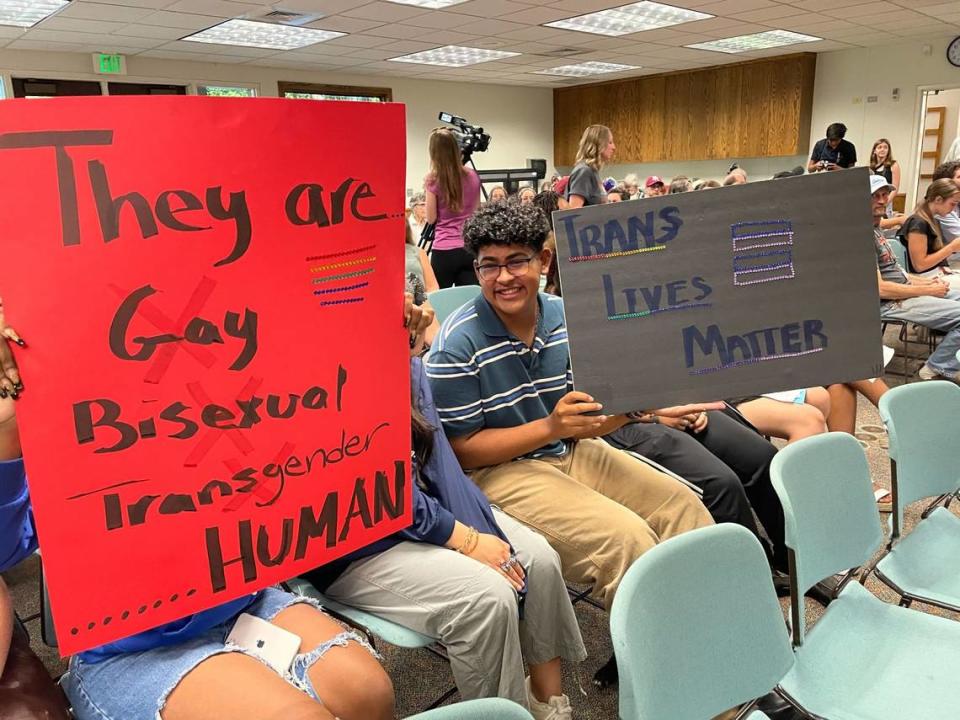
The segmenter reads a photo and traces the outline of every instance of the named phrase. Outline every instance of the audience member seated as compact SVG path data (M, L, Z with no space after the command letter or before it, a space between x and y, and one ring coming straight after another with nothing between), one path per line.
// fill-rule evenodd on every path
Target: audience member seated
M960 187L951 178L933 181L928 187L923 200L917 204L913 214L905 220L898 233L898 239L906 248L907 271L928 279L939 278L956 289L960 289L960 275L953 274L948 263L950 256L960 250L960 237L945 243L938 216L948 216L954 213L960 200Z
M796 166L789 170L780 171L776 173L772 176L772 179L781 179L798 176L805 174L805 169L801 166Z
M814 147L807 168L808 172L832 171L854 167L857 161L856 147L844 139L848 128L842 123L833 123L826 129L826 137L818 141Z
M624 191L628 193L629 197L626 199L638 199L643 196L640 191L640 181L638 177L635 173L629 173L623 180Z
M669 189L669 194L677 194L692 191L693 185L690 179L686 176L680 175L682 176L677 176L672 179Z
M644 197L655 197L665 195L667 194L667 188L663 180L658 176L652 175L647 178L645 185Z
M491 203L498 202L506 202L508 197L506 190L501 186L494 186L490 191L486 200Z
M409 201L410 209L410 214L408 218L408 222L415 242L419 241L424 228L427 224L426 219L426 201L424 193L419 193L412 196Z
M899 163L893 156L890 141L885 138L880 138L873 145L870 156L870 168L873 173L884 177L887 182L894 188L890 194L895 196L901 184L901 168ZM889 215L892 211L892 201L887 210Z
M464 222L480 203L480 179L474 170L464 165L456 137L448 128L436 128L431 132L429 140L430 172L425 181L427 206L426 213L427 221L436 224L431 261L440 288L446 288L451 286L477 284L472 269L472 260L463 247L462 231Z
M615 146L612 133L605 125L592 125L586 128L581 138L576 157L576 164L571 172L566 188L566 199L570 209L605 203L607 190L600 179L600 172L605 164L613 157Z
M722 187L722 185L719 181L712 179L702 179L694 183L694 190L696 191L709 189L713 189Z
M747 180L746 175L738 168L728 174L723 181L723 186L728 186L742 184L746 184Z
M617 189L615 189L607 193L607 202L622 202L630 199L628 194L624 191Z
M948 243L960 237L960 204L947 214L935 216L939 223L944 242ZM932 180L951 179L960 186L960 161L950 161L940 165L934 171Z
M558 555L543 538L497 508L493 508L478 487L465 476L442 429L419 356L420 342L411 351L413 466L415 482L413 489L414 525L308 574L308 579L334 599L367 610L439 640L446 649L462 699L502 696L530 709L537 720L569 718L569 702L561 688L561 659L580 662L587 656L563 579ZM530 679L524 686L524 659L530 666Z
M520 189L517 194L518 200L520 204L530 204L533 200L536 194L536 189L527 186Z
M407 290L414 296L417 306L427 303L427 294L439 289L430 261L425 251L414 243L409 224L406 229L405 256L405 274ZM426 342L428 346L432 344L435 334L439 328L439 324L435 318L426 333Z
M919 372L920 378L929 379L941 377L957 382L960 363L955 355L960 348L960 294L939 277L927 278L908 276L896 261L896 257L879 228L879 221L883 217L892 187L882 177L874 175L871 179L872 202L877 260L881 318L885 320L904 320L947 333Z
M597 439L629 422L627 417L596 414L603 408L584 391L572 391L572 378L561 299L538 293L539 275L549 267L551 253L543 247L551 229L541 211L534 207L487 206L476 213L465 226L465 240L474 257L482 294L445 320L427 360L427 373L443 427L460 462L491 501L508 514L544 535L560 556L565 579L592 586L592 595L609 607L622 576L636 558L662 540L713 521L691 488ZM676 417L721 407L713 404L656 410L658 415ZM614 659L598 673L597 681L605 685L616 677Z

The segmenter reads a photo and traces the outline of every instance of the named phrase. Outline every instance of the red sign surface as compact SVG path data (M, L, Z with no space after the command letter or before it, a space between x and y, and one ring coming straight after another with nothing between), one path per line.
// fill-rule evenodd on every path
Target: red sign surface
M9 321L30 343L18 356L26 388L17 408L29 481L61 651L68 655L181 618L294 576L410 525L409 347L402 324L404 121L403 106L287 100L180 97L17 100L0 103L0 207L5 274L0 287Z

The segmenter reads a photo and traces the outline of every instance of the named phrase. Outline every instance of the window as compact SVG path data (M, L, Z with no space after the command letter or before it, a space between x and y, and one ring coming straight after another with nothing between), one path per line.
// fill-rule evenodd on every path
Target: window
M108 82L108 92L110 96L117 95L186 95L186 87L181 85L155 84L120 82Z
M36 98L66 96L78 96L101 95L101 84L96 81L81 81L46 79L20 78L13 77L12 81L15 98Z
M203 96L230 97L256 97L257 93L255 89L250 87L226 86L204 85L197 85L197 94Z
M392 89L361 86L326 85L303 83L278 82L280 96L285 98L300 99L375 102L392 102Z

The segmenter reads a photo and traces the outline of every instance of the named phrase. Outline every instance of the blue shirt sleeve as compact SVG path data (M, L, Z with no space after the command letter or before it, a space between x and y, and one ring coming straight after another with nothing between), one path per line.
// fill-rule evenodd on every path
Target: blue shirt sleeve
M434 348L425 361L426 372L435 405L444 431L448 437L458 437L472 434L485 427L478 365L475 359L459 348L452 346L448 338L442 349Z
M24 466L22 457L14 460L0 461L0 572L9 569L34 552L37 547L37 539L34 526Z
M418 485L414 482L413 491L413 522L411 526L397 534L403 539L443 546L450 537L453 532L456 520L453 514L441 505L439 501L422 491Z

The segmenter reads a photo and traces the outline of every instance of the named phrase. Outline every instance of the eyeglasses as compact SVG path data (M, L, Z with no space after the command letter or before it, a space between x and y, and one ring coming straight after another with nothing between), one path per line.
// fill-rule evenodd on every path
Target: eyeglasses
M488 281L494 280L499 276L501 268L506 268L509 274L516 277L522 276L528 272L530 263L536 256L532 255L531 256L522 258L515 258L503 264L492 263L480 265L475 262L474 266L481 280Z

